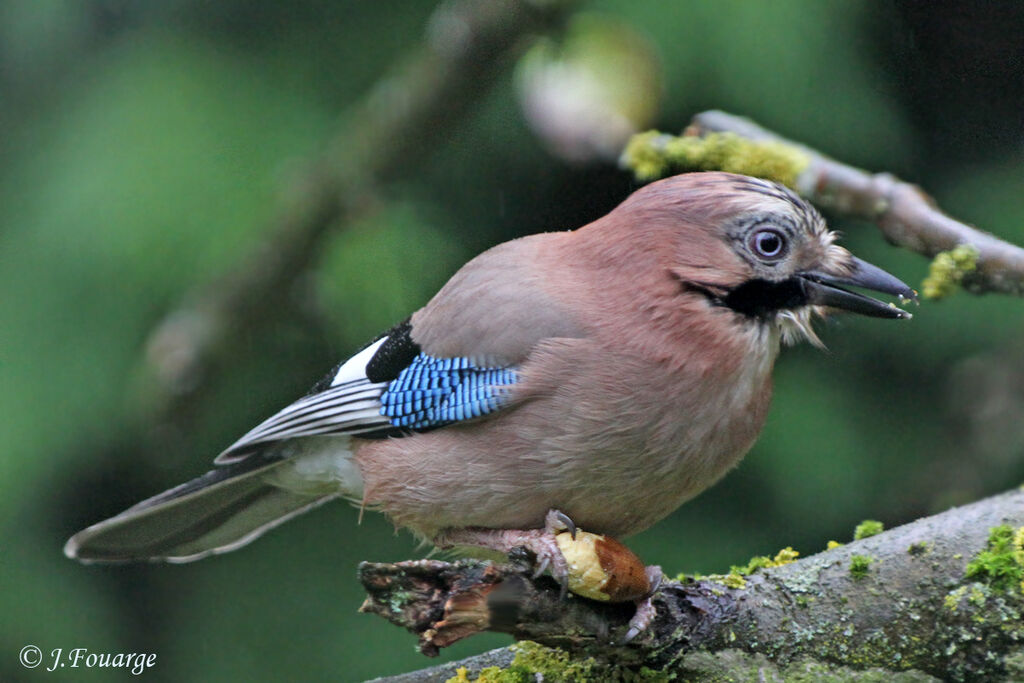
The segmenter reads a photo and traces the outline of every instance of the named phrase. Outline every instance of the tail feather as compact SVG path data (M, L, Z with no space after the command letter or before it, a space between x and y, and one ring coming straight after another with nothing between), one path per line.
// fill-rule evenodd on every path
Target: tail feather
M334 492L311 495L280 488L267 482L267 475L288 461L254 455L241 462L216 469L200 477L144 501L116 516L81 531L68 541L64 549L66 556L88 562L115 562L139 560L164 560L174 562L186 562L235 549L250 542L268 530L339 495Z

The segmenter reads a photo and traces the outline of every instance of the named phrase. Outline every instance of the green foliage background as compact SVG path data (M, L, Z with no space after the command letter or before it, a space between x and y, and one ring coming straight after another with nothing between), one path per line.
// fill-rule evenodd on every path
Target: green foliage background
M433 5L427 2L262 1L8 0L0 4L0 587L0 680L106 679L112 672L26 671L16 660L22 646L158 653L150 678L169 680L356 680L425 666L410 637L376 618L355 613L362 598L353 574L359 560L397 560L422 556L413 539L372 514L357 527L357 511L340 504L319 509L239 552L189 565L81 566L60 555L66 536L139 500L207 470L211 458L247 428L300 394L342 357L423 304L459 265L493 243L532 232L577 227L609 210L632 190L632 180L608 164L568 165L547 153L523 120L508 69L485 100L408 179L387 188L387 208L326 242L320 260L289 294L289 306L258 334L249 334L190 411L195 417L186 431L153 433L140 419L137 372L147 332L190 290L233 264L256 242L300 161L318 152L342 113L421 35ZM822 326L827 353L804 346L785 351L777 366L776 400L763 436L736 473L630 544L642 557L671 571L713 572L790 544L806 555L850 536L855 523L869 516L893 525L1018 485L1024 480L1024 309L1017 298L958 296L920 306L912 323L845 318ZM665 95L653 126L679 131L693 113L709 107L740 113L849 163L898 173L924 186L953 214L1018 243L1024 242L1021 9L1010 5L982 17L961 15L953 3L898 3L597 0L586 9L626 20L652 43L661 61ZM869 224L837 222L854 252L916 284L926 273L926 259L888 247ZM507 641L476 638L447 653L457 658Z

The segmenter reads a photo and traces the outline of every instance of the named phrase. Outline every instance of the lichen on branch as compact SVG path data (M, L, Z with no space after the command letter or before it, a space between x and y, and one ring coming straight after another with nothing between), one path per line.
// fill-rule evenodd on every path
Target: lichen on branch
M620 162L632 171L639 181L650 181L664 176L671 172L719 170L769 179L792 187L810 162L810 157L799 149L774 141L752 141L730 132L710 134L706 136L673 136L654 131L636 134L629 142Z
M977 248L969 244L961 244L951 250L941 252L935 256L929 267L929 273L922 284L922 294L927 299L936 300L944 298L955 292L959 287L965 276L976 269L979 255Z

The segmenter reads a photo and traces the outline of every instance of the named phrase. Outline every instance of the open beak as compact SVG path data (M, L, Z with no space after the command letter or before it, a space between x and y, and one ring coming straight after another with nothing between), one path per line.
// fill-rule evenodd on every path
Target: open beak
M917 293L901 281L883 270L860 259L854 257L854 270L849 276L838 276L820 271L810 271L799 274L809 304L837 308L864 315L876 317L910 319L912 315L893 304L884 302L846 289L842 286L851 286L897 296L902 304L905 300L917 302Z

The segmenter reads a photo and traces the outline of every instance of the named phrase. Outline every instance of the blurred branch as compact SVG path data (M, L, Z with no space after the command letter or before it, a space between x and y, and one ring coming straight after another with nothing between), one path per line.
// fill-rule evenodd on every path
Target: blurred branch
M233 269L190 294L177 310L169 313L148 339L143 393L158 412L169 413L184 405L215 366L230 353L233 341L271 316L298 275L316 260L323 236L371 210L381 184L405 174L430 151L448 141L449 133L496 80L495 75L524 47L527 34L555 28L577 3L573 0L454 0L442 3L431 18L424 40L379 81L365 100L351 111L321 157L311 160L290 193L287 204L261 233L267 237Z
M576 658L594 658L615 666L650 667L689 680L707 680L696 674L737 658L749 666L753 654L771 668L797 663L831 667L879 667L896 671L914 669L946 680L999 680L1024 665L1019 646L1024 637L1024 490L1017 490L927 518L787 564L724 583L709 579L664 582L655 597L657 614L649 630L625 646L618 642L632 613L632 605L611 605L578 598L561 601L558 588L548 577L533 580L525 567L468 561L449 563L429 560L360 566L360 578L369 595L361 611L378 614L418 635L421 651L428 654L480 631L494 631L572 652ZM748 680L734 669L729 680Z
M919 188L884 172L873 174L832 159L815 150L782 137L745 118L718 111L708 111L696 115L682 137L647 132L634 137L623 156L623 163L644 181L683 170L724 170L769 178L788 185L811 202L849 216L874 221L889 242L929 257L943 256L941 266L950 260L947 254L960 247L973 248L977 253L966 268L940 270L974 293L997 292L1024 296L1024 249L949 217ZM951 289L936 281L933 291L936 298Z

